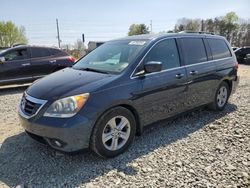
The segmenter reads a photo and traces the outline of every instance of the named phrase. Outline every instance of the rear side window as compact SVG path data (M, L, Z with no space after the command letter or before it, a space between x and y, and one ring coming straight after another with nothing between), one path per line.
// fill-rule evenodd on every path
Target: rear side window
M154 46L152 50L148 53L143 62L156 61L162 62L162 70L178 67L180 66L180 63L179 56L176 44L175 39L167 39L165 40L160 42Z
M46 57L51 55L50 51L48 49L44 48L31 48L31 54L33 58L42 57Z
M189 65L202 62L207 61L207 56L203 40L200 38L184 38L182 39L183 45L186 65Z
M55 48L51 48L50 51L52 55L59 55L66 56L69 55L65 52Z
M227 45L224 40L218 39L207 39L212 53L213 59L219 59L224 58L231 57L231 54Z

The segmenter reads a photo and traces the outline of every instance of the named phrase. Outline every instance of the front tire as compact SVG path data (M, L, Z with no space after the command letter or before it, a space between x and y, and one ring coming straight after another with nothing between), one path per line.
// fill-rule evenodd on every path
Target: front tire
M91 149L97 154L103 157L107 158L111 158L116 156L122 153L127 150L127 149L132 143L134 139L136 131L136 122L134 116L128 109L121 107L115 107L104 114L100 117L95 126L91 138Z
M227 83L226 82L222 82L217 89L216 92L214 99L214 101L210 106L210 108L216 111L222 111L225 107L227 104L230 93L229 87Z

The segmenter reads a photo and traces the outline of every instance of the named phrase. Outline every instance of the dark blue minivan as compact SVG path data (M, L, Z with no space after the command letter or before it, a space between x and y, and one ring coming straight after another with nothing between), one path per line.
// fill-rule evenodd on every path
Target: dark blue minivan
M238 64L235 56L228 42L223 37L210 34L196 33L179 33L175 34L149 35L141 35L124 38L107 42L78 61L73 67L64 69L49 75L37 81L26 90L20 102L19 112L21 123L28 135L40 142L45 143L58 150L69 152L90 148L99 155L105 157L114 157L125 151L132 143L136 133L141 134L144 127L154 122L168 118L201 106L207 105L216 110L223 110L230 96L235 90L238 80L237 74Z

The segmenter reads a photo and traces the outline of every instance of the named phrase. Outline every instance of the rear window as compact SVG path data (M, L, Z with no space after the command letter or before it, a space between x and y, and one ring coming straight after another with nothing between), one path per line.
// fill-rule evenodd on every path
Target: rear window
M189 65L198 63L202 62L207 61L207 56L204 44L202 39L200 38L183 38L182 40L183 42L184 52L186 63L186 65Z
M218 59L230 57L232 56L230 51L227 45L224 40L218 39L207 39L210 46L213 58L214 59Z
M39 48L35 47L37 48L31 48L31 54L33 58L42 57L46 57L51 55L50 51L46 48L41 48L37 47Z

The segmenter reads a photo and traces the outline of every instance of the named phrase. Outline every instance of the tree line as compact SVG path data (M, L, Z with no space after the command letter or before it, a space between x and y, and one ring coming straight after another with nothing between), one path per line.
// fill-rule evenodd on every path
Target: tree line
M235 12L230 12L223 16L207 19L196 19L182 18L177 21L173 29L168 31L169 33L173 32L188 31L200 31L209 32L220 35L226 37L232 46L242 47L240 46L250 46L250 19L246 20L242 19L237 16ZM17 27L14 23L10 21L6 22L0 22L0 47L9 47L17 43L27 44L28 40L25 34L25 29L23 26ZM150 33L149 27L144 24L132 24L129 28L128 35L131 36L131 35L146 34ZM77 46L77 50L78 49L83 47L79 47L79 40L74 46Z
M207 19L194 19L182 18L178 20L177 21L173 29L166 32L171 33L185 31L200 31L212 33L220 35L226 37L226 39L230 42L232 46L239 46L237 47L246 46L250 46L250 19L246 20L240 18L233 12L229 12L224 16ZM145 34L149 33L149 28L144 24L132 24L129 29L128 36L132 35ZM162 33L165 31L161 32Z
M17 27L13 22L9 21L7 22L0 22L0 47L9 47L17 43L19 43L26 44L28 41L25 35L25 29L23 26Z

